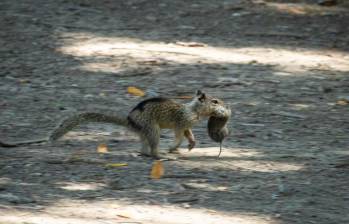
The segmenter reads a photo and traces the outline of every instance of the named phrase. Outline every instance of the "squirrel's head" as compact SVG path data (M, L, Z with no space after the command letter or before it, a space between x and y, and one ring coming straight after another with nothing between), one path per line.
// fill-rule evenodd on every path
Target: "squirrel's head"
M201 116L209 116L222 117L229 116L230 114L230 109L225 106L223 101L217 98L210 96L209 96L200 90L198 90L195 95L193 100L191 104L194 108L195 111Z

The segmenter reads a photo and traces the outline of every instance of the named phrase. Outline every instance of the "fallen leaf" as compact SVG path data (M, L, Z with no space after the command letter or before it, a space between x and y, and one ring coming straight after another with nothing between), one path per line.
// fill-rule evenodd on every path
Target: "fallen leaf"
M108 148L106 144L102 143L98 145L97 150L98 153L108 153Z
M339 100L335 103L338 105L344 106L348 105L348 101L344 100Z
M128 166L128 164L126 163L109 163L104 166L111 168L119 167Z
M125 213L121 213L117 214L118 217L123 218L130 219L131 217L129 214Z
M162 161L158 161L160 160L156 161L155 161L152 167L151 174L151 178L154 179L160 179L164 174L164 169Z
M132 86L127 88L127 92L133 95L138 96L145 96L145 92L140 89L139 89L135 87Z

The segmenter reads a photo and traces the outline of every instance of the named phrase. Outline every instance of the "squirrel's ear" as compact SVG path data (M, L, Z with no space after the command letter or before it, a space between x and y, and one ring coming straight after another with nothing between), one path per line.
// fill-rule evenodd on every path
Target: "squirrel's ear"
M197 90L196 95L197 96L201 96L202 95L202 91L201 90Z

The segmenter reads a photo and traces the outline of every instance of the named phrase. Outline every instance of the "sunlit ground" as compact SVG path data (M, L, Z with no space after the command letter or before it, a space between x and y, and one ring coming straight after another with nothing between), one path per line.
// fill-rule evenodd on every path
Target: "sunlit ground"
M319 5L315 4L295 3L281 3L269 2L265 5L268 7L279 12L284 13L296 15L329 15L336 12L341 11L346 10L340 7L329 7L325 8Z
M62 183L57 183L57 185L60 185L60 188L65 190L72 191L84 191L93 190L97 190L101 189L101 188L106 186L105 184L97 183L78 183L64 182L60 182Z
M28 211L17 211L12 209L5 212L0 210L3 214L0 217L0 223L13 224L21 223L42 224L83 224L105 224L120 223L165 224L186 224L190 223L211 224L273 224L280 223L270 216L263 215L252 213L237 213L233 212L227 213L204 209L189 209L170 206L132 205L114 200L106 201L90 202L75 200L61 200L50 206L36 212Z
M188 167L212 170L215 168L224 168L229 167L233 169L238 169L242 171L251 171L267 173L273 173L295 171L303 169L305 167L301 163L286 161L276 161L283 156L282 151L274 155L272 154L267 154L259 149L255 148L245 148L223 147L220 159L216 159L219 153L219 147L197 147L190 151L185 148L185 144L183 143L180 149L180 155L167 154L167 156L175 158L179 156L183 162L187 160L191 162L184 165ZM103 138L105 142L109 139L124 141L126 140L134 142L131 144L139 143L139 139L132 132L123 130L119 132L118 136L111 135L111 133L118 129L111 128L107 131L96 131L92 123L89 127L88 132L74 131L69 132L64 138L73 141L95 141L100 142ZM132 153L138 154L139 150L140 145L125 150L125 147L120 151L117 145L112 145L108 147L109 149L109 154L116 155L128 155ZM172 138L168 138L160 140L160 153L167 153L168 149L172 143ZM62 184L61 188L74 189L75 185L69 185L65 186ZM97 188L102 186L92 186L90 187ZM306 157L305 152L302 157ZM290 154L285 152L286 156ZM80 188L84 188L84 186L79 186ZM87 150L84 154L88 154ZM299 157L301 152L298 152Z
M233 169L238 169L244 171L252 171L270 173L297 171L304 168L302 164L288 161L286 162L276 161L278 156L279 157L283 155L279 153L275 155L268 154L266 160L266 153L260 150L251 148L240 148L224 147L220 156L220 159L216 159L219 153L219 147L197 147L189 152L187 148L181 148L179 157L183 160L187 160L191 162L184 165L194 168L209 169L230 167ZM95 141L100 142L103 138L105 142L109 139L124 141L126 139L133 142L133 144L140 141L132 132L127 132L121 131L119 136L111 136L112 128L108 131L96 131L91 124L87 134L86 132L74 131L69 132L64 138L73 141ZM109 153L116 155L128 155L131 153L136 153L140 150L134 146L134 148L120 151L120 149L116 146L109 146ZM160 152L165 153L172 143L172 138L167 139L162 139L160 142ZM62 184L61 188L74 189L75 185L69 185L65 186ZM176 157L179 155L166 154L170 157ZM102 186L91 186L89 187L97 188ZM80 188L84 188L84 186L79 186ZM84 153L88 155L88 151ZM184 142L181 146L184 147ZM288 155L286 151L285 155Z
M118 73L123 71L125 67L122 61L122 57L128 57L128 63L134 61L135 64L170 62L186 64L208 63L237 63L242 64L257 63L263 65L274 65L278 71L282 71L287 73L277 73L274 75L293 75L292 72L311 74L308 70L319 69L338 71L349 71L349 54L345 52L326 50L312 50L306 49L292 50L280 48L252 47L237 48L231 47L216 47L212 46L192 47L182 46L182 44L145 41L133 38L111 38L96 36L89 33L71 33L67 34L62 34L62 38L68 35L76 35L83 39L76 42L70 42L58 49L61 53L74 56L81 59L94 57L94 61L86 60L79 69L90 71L109 72L113 72Z
M248 149L234 148L224 149L220 156L220 159L216 159L219 152L219 147L203 147L201 148L196 148L190 152L185 149L181 150L183 159L186 158L190 159L190 164L185 165L195 167L202 169L223 168L230 167L233 169L237 168L243 171L251 171L271 173L280 172L294 171L301 170L304 165L290 162L279 162L272 159L272 155L268 155L268 160L264 160L265 154L264 155L260 152L254 149ZM210 158L209 162L202 162L202 157L206 160Z

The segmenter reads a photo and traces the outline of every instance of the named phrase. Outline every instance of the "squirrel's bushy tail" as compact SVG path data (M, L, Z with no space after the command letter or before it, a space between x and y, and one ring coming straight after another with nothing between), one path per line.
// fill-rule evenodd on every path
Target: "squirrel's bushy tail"
M113 114L111 115L104 114L100 113L91 112L88 112L84 113L78 114L67 119L62 121L55 129L51 134L49 137L49 141L54 141L60 138L77 126L86 123L93 122L110 123L127 127L128 122L127 120L127 116L122 116Z

